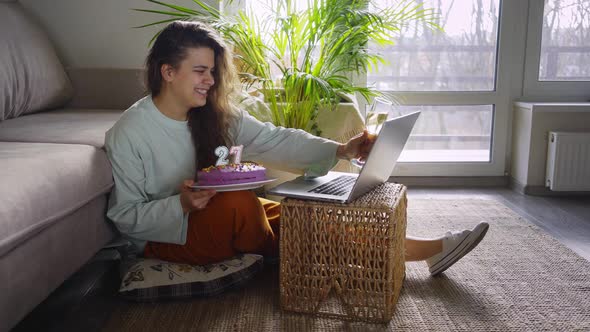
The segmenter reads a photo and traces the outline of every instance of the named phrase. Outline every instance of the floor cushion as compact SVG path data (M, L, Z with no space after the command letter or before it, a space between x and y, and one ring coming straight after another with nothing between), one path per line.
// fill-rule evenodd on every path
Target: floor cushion
M169 262L157 259L129 257L122 260L121 267L122 278L119 293L122 297L131 300L141 302L154 302L160 300L178 299L196 297L206 297L218 295L227 290L241 286L254 277L263 267L263 256L254 254L240 254L230 259L217 263L205 265L193 265Z

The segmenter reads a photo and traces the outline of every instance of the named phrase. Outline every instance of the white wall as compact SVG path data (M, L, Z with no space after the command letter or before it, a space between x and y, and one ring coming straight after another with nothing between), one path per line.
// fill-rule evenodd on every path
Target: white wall
M512 158L511 176L519 185L529 187L544 187L547 153L548 131L590 131L590 103L538 103L516 102L514 112Z
M152 9L160 9L144 0L68 0L20 0L20 2L30 14L34 16L46 30L54 44L63 63L67 67L82 68L141 68L148 50L148 42L159 28L155 27L136 29L132 27L164 19L164 16L132 11L131 8ZM187 7L196 8L194 3L190 0L166 0L169 2ZM218 4L217 0L204 0L210 4Z

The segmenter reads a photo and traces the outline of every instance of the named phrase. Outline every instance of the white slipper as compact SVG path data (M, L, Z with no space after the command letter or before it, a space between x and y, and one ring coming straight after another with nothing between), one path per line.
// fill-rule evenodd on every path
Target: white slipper
M443 248L442 252L425 260L429 266L429 270L432 276L438 275L439 274L447 269L477 246L484 237L489 227L489 224L485 222L481 222L472 229L474 230L466 230L459 232L447 232L443 239Z

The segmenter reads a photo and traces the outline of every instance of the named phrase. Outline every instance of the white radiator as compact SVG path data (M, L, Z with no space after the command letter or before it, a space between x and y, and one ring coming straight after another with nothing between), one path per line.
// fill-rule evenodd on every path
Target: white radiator
M546 186L553 191L590 191L590 132L549 132L546 174Z

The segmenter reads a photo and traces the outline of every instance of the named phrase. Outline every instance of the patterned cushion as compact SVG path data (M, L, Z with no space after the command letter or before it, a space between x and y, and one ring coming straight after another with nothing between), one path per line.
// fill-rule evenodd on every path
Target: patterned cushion
M252 278L263 266L263 257L255 254L242 254L218 263L206 265L193 265L169 262L155 259L139 258L134 258L123 260L122 265L122 282L119 290L121 297L140 302L153 302L158 300L197 297L204 297L217 295L229 289L242 285Z

